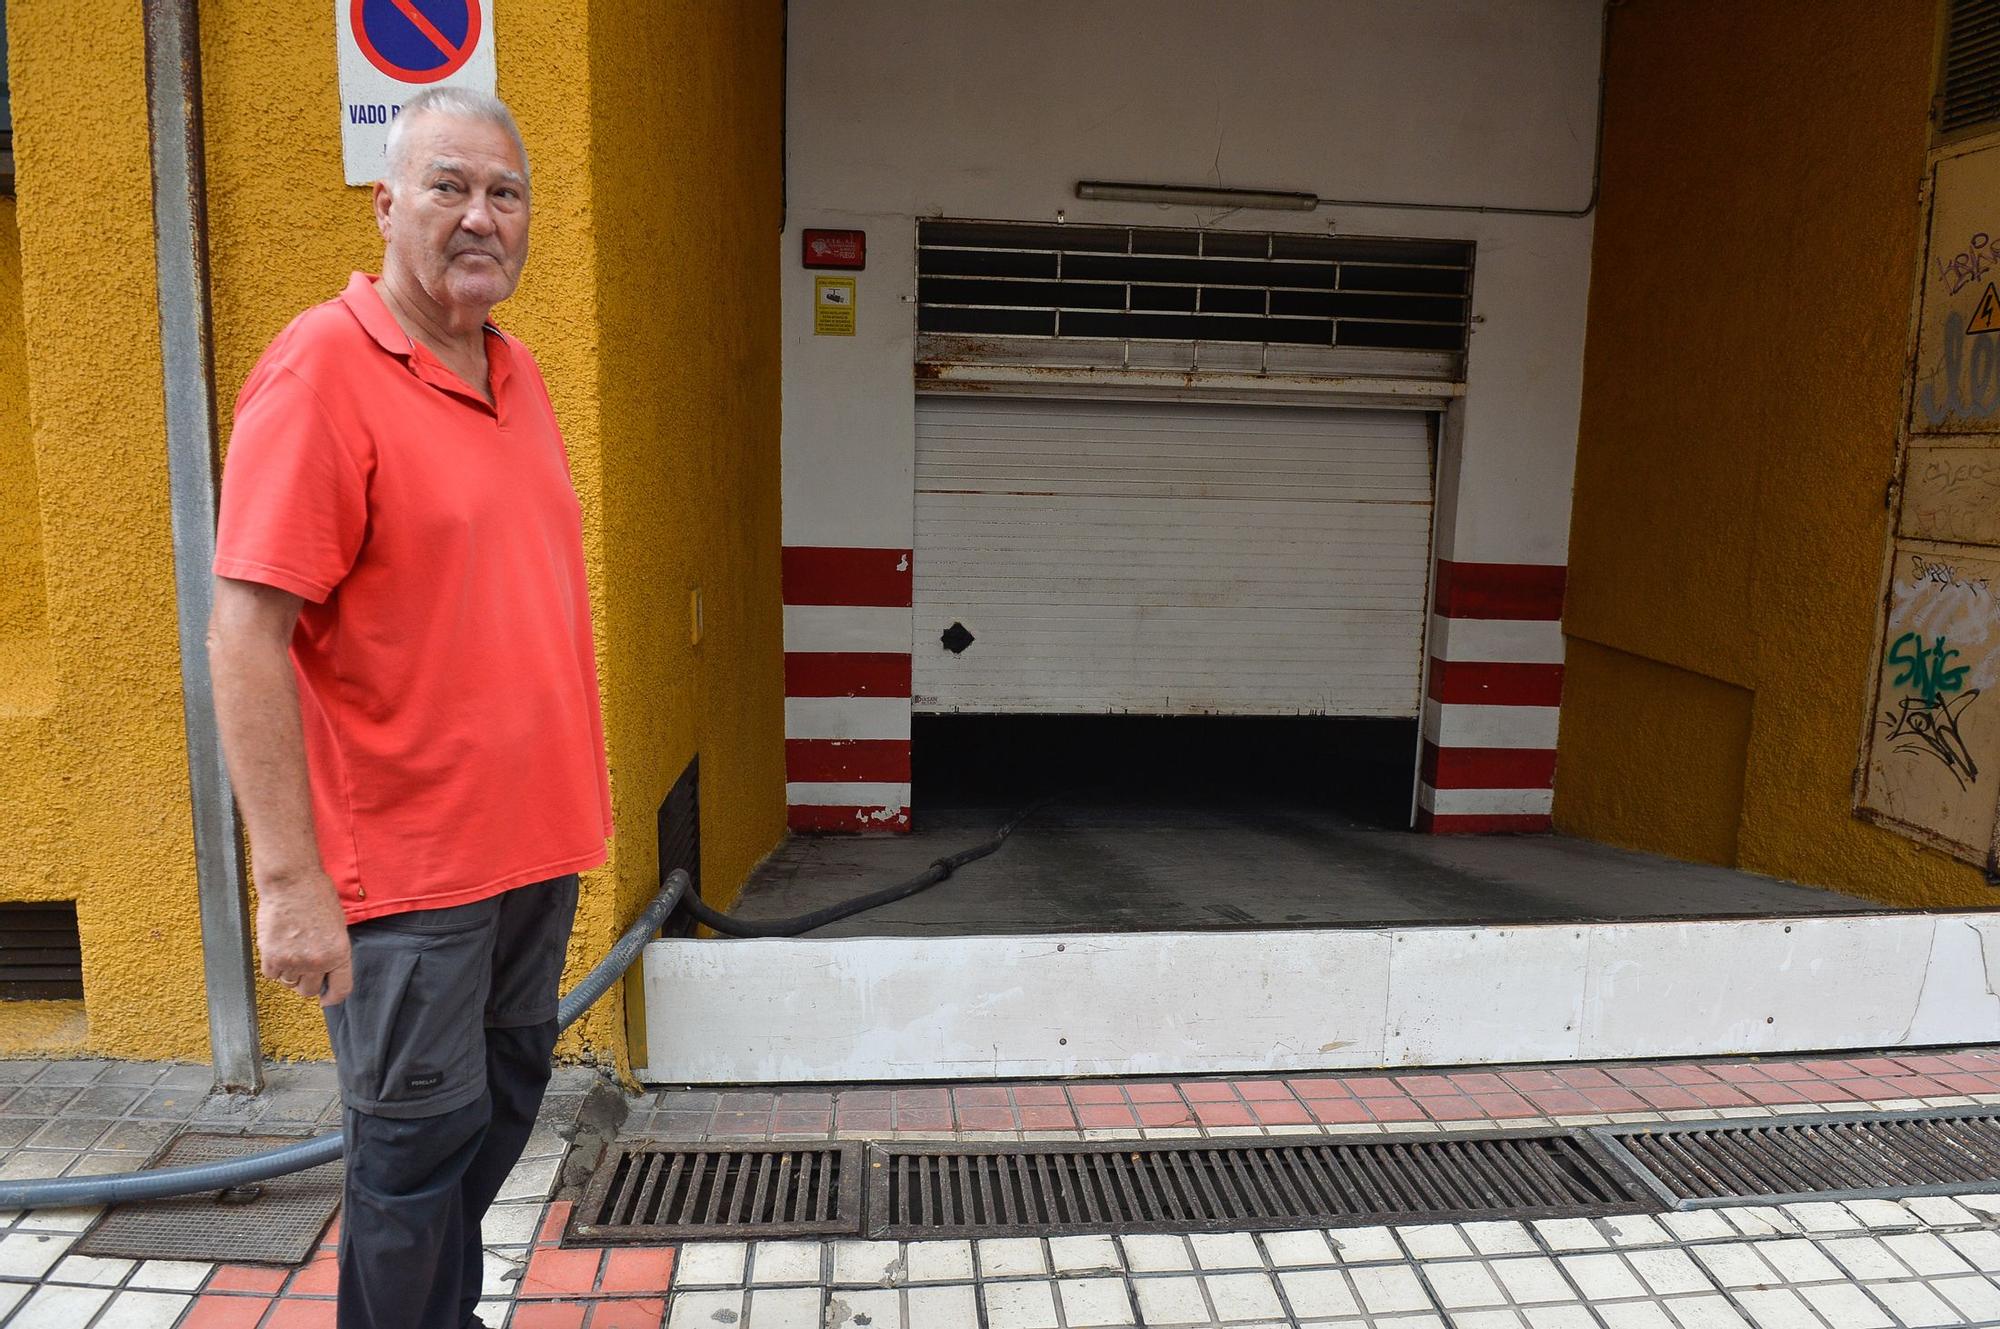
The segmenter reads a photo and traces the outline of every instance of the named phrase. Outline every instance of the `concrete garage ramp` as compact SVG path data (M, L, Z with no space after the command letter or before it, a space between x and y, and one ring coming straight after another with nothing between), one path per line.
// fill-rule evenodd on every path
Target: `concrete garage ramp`
M1519 1063L1963 1044L2000 1040L2000 912L1904 913L1770 879L1551 838L1453 840L1358 828L1304 813L1158 810L1113 816L1101 809L1051 816L936 891L807 939L659 941L646 950L647 1062L657 1079L683 1083L793 1082L1245 1072ZM962 824L895 839L795 841L765 866L742 911L747 918L793 915L913 872L990 826L970 813Z
M1026 821L1001 850L928 892L823 929L817 937L1007 935L1069 930L1118 932L1245 927L1311 927L1406 923L1543 922L1863 912L1879 908L1870 901L1733 870L1689 863L1558 837L1448 837L1378 829L1333 811L1263 805L1233 808L1206 801L1185 806L1065 805L1048 808ZM982 841L1012 813L997 808L944 810L924 816L913 834L891 837L794 837L756 871L734 911L748 920L797 916L920 872L934 859Z

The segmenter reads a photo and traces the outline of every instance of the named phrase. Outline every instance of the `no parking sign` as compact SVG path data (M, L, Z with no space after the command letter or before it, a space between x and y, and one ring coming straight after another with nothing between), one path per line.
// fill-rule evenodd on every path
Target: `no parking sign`
M496 86L491 0L335 0L343 151L347 184L371 184L386 172L386 141L389 125L409 97L432 86L463 86L491 94Z

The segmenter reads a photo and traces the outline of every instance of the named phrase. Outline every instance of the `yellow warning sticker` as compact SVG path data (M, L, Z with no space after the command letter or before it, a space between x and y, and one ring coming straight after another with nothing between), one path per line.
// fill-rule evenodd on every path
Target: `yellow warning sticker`
M856 279L849 277L817 276L815 280L814 335L854 336L856 328Z
M2000 293L1994 282L1988 282L1966 329L1967 335L1971 335L2000 330Z

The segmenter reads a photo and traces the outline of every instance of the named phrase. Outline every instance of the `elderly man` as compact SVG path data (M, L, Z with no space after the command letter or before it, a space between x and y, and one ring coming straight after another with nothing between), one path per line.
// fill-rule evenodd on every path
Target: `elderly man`
M254 854L261 971L324 1006L344 1102L347 1172L337 1311L340 1329L459 1329L478 1324L482 1218L526 1142L549 1076L560 977L582 870L604 861L610 810L577 501L549 397L529 351L487 321L490 309L514 291L527 251L530 211L528 158L510 112L494 98L446 88L417 95L394 122L373 209L385 246L380 279L356 273L341 296L302 313L268 348L241 391L223 489L210 646L222 739Z

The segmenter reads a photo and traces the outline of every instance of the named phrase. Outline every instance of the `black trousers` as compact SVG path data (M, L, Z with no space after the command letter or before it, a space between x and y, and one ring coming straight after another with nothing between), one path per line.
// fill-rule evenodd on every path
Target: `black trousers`
M354 988L348 1000L326 1012L343 1093L346 1159L337 1320L339 1329L465 1329L474 1319L483 1273L480 1223L529 1139L549 1077L556 1032L557 987L577 900L574 875L522 887L471 905L401 914L353 926Z

